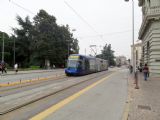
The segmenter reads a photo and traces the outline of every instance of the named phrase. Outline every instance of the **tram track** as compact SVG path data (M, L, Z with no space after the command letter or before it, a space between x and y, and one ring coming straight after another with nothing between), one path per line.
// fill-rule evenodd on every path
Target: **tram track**
M31 99L28 101L24 102L21 104L17 104L16 106L12 107L11 107L13 103L10 105L9 106L10 108L3 110L4 109L0 109L1 111L0 110L0 115L2 115L15 110L28 105L30 104L46 98L55 94L66 90L71 88L75 86L77 86L83 83L91 80L97 78L97 79L102 77L105 76L106 76L106 72L101 72L99 73L87 75L87 77L84 76L80 77L68 77L66 78L71 78L66 81L66 79L64 79L60 82L64 82L66 84L69 80L70 82L71 83L65 86L64 84L63 88L57 89L58 90L47 91L43 92L43 95L40 95L36 97Z

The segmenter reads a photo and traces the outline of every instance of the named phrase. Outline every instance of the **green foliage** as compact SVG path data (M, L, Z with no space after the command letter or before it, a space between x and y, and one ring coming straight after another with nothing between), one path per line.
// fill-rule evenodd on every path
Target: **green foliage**
M69 52L70 54L79 52L78 40L74 38L73 37L72 33L71 33L68 25L57 25L55 16L50 15L44 10L40 10L34 17L32 22L31 22L29 17L28 16L23 19L19 16L16 17L18 23L20 27L16 28L13 28L14 33L9 39L10 42L6 43L8 47L9 54L6 53L5 57L12 62L9 64L13 64L13 54L14 49L13 47L15 41L15 59L19 66L25 68L31 66L39 66L43 69L46 65L46 61L50 61L50 65L52 66L53 64L57 66L64 66L67 58L68 56L68 49L69 47ZM1 42L0 45L2 45Z
M111 44L107 45L107 43L103 48L102 53L96 56L103 59L108 60L108 62L110 66L113 65L114 66L116 64L114 59L115 58L114 53L114 52L111 48Z
M9 63L7 64L12 64L13 61L11 61L12 59L12 52L13 46L12 48L13 44L13 41L12 41L7 33L3 32L0 31L0 58L2 58L2 53L3 41L4 39L4 58L5 62Z
M36 70L40 69L40 66L30 66L29 69L32 70Z

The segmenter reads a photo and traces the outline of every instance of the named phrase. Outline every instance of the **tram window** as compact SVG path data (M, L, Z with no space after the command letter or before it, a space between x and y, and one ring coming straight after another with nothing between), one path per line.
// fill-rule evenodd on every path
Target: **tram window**
M86 58L85 63L85 69L88 70L89 68L89 62Z
M78 61L78 68L82 68L82 61Z
M75 60L69 60L68 63L68 67L76 67L77 63L77 61Z

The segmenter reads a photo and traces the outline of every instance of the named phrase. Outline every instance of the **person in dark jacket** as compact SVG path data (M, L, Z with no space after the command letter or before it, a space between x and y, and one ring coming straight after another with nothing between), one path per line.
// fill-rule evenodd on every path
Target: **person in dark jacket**
M3 60L1 63L2 67L2 75L4 71L6 73L7 73L6 68L7 70L6 65L6 64Z
M129 68L131 75L133 71L133 66L131 65L130 64Z
M147 81L147 77L149 77L149 67L147 65L146 63L143 69L144 76L144 80Z

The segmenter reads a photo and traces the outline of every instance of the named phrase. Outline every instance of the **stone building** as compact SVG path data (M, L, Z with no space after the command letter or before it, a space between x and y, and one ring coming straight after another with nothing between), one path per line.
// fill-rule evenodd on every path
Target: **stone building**
M139 6L142 7L142 22L141 27L139 33L139 39L142 40L142 58L143 64L146 63L148 64L150 68L150 72L152 76L160 76L160 0L139 0Z
M127 58L124 56L117 56L116 59L116 64L117 66L126 65L127 63Z
M134 50L135 58L134 62L135 60L135 64L137 67L141 67L142 65L141 66L142 62L142 58L141 60L142 56L142 43L138 43L134 44ZM133 45L131 45L131 63L133 66Z

